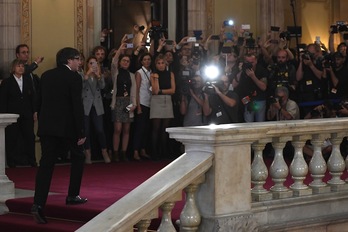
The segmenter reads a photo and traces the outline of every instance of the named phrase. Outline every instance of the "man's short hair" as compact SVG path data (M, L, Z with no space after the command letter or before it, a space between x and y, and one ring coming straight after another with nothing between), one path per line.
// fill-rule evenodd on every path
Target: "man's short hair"
M95 55L98 50L103 50L106 56L107 52L107 51L105 47L101 46L97 46L95 47L94 47L92 51L92 55L96 56Z
M289 96L289 91L287 87L283 86L280 86L276 88L275 92L276 96L278 92L284 92L288 98Z
M16 54L19 54L20 53L20 49L23 47L25 47L29 49L29 46L26 44L21 44L17 45L17 46L15 50Z
M65 47L57 52L56 57L56 62L57 66L59 66L67 64L69 59L72 59L79 58L80 54L78 50L74 48L69 47Z

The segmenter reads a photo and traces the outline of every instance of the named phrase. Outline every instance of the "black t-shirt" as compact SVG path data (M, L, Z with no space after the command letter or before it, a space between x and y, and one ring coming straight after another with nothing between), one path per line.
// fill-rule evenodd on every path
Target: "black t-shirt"
M210 123L220 124L237 123L238 121L238 109L239 99L238 95L234 92L230 90L229 90L226 95L228 97L235 100L237 103L234 107L230 107L226 105L220 97L216 94L211 94L209 97L209 103L212 110L211 115L210 113L209 119Z
M335 71L335 74L337 78L339 81L336 87L337 88L337 92L336 94L337 96L342 98L343 97L348 97L348 68L345 64L345 66L340 69L341 70Z
M304 102L306 101L322 100L322 91L321 87L322 83L321 80L316 77L314 73L309 66L303 64L303 77L299 82L299 89L302 99L300 100ZM317 69L321 71L323 70L322 64L319 62L315 62L314 64Z
M249 76L248 77L244 71L243 71L241 75L239 84L236 88L235 90L238 95L240 99L242 99L247 96L254 96L253 99L256 100L265 100L266 98L266 91L262 91ZM268 70L261 66L261 65L257 64L255 72L256 77L260 80L260 79L264 78L268 78L269 74Z

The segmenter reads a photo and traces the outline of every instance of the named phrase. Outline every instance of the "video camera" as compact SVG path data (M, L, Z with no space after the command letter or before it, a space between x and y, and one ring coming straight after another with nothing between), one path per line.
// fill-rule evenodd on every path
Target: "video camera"
M290 40L291 36L291 33L288 31L283 31L279 34L279 38L282 39L286 40Z
M337 21L335 25L331 25L330 28L331 28L331 32L332 34L336 34L340 32L344 32L348 31L348 26L347 22L343 21Z
M164 36L162 35L168 31L167 28L163 27L159 21L152 21L152 26L149 31L149 35L151 39L158 40L163 37Z

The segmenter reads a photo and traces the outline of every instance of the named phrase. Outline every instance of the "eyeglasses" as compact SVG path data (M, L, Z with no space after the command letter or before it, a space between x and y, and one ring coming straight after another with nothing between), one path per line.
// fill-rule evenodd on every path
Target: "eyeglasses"
M124 62L128 62L129 64L130 60L126 59L123 59L120 61Z

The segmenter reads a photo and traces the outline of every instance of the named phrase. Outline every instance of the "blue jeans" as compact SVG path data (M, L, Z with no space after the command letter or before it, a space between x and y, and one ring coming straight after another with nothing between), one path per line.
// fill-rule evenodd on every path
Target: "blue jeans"
M104 149L106 148L106 137L104 131L103 119L103 115L99 115L99 117L97 114L94 106L92 106L90 113L88 116L84 115L85 128L86 140L84 145L85 149L90 149L90 123L92 122L93 125L95 129L97 140L98 138L99 143L101 148Z
M248 105L245 106L244 113L244 118L245 122L263 122L265 121L266 109L266 100L263 100L259 101L253 101L254 106L252 111L248 110Z

